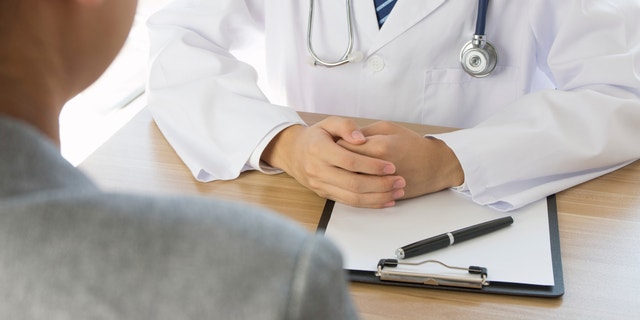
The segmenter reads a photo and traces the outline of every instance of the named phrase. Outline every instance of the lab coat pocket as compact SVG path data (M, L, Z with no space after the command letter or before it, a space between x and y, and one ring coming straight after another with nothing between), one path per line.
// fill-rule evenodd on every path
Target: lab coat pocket
M463 128L471 127L486 119L506 106L518 97L518 92L523 92L518 88L517 73L517 68L511 67L497 66L493 73L483 78L475 78L469 75L463 70L459 68L429 70L425 74L425 86L422 110L422 123L433 124Z

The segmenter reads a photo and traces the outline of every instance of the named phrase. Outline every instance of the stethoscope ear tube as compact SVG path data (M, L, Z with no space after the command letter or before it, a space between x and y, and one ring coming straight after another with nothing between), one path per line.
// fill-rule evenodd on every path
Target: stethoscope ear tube
M355 60L352 56L354 35L353 37L353 29L351 17L351 0L346 0L347 27L348 33L348 42L347 47L342 57L335 61L326 61L317 56L312 45L312 30L313 24L314 4L314 0L310 0L310 4L307 31L307 49L313 60L313 64L317 66L334 67L342 65Z

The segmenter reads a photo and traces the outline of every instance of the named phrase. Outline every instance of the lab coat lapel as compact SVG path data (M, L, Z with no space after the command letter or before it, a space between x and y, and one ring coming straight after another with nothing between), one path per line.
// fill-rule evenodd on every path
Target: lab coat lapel
M412 27L418 22L423 19L443 4L447 0L398 0L389 17L386 21L382 28L378 29L375 19L375 10L372 0L367 1L359 0L360 3L370 3L370 12L373 12L374 30L377 34L373 38L372 46L368 48L368 53L372 53L379 49ZM367 30L370 30L369 25L367 22ZM363 11L365 8L359 9Z

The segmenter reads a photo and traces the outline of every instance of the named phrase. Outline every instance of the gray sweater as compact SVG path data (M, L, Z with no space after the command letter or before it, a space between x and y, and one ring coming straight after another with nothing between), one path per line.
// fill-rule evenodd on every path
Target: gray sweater
M103 192L83 174L64 160L51 142L30 126L0 116L0 318L5 319L345 319L358 318L351 301L340 254L334 245L322 237L307 232L295 224L263 210L208 198L184 197L157 197Z

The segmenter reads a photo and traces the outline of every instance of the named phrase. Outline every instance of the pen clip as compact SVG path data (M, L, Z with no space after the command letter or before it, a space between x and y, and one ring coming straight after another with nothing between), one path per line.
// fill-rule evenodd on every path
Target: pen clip
M450 266L437 260L426 260L419 262L406 262L395 259L381 259L378 264L377 271L375 275L384 281L390 281L414 283L437 286L447 286L480 289L490 284L487 280L487 269L483 267L473 266L466 268L462 267ZM413 266L425 264L428 263L436 263L448 269L466 271L467 273L458 275L442 274L435 274L389 269L397 267L399 265L409 265Z

